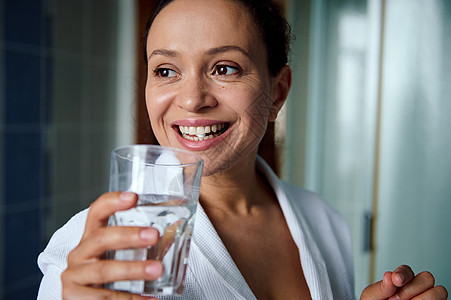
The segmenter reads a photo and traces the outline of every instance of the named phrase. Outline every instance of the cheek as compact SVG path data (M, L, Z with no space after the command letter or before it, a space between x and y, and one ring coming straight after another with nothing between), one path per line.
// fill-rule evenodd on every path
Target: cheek
M235 104L236 110L239 110L242 114L247 115L252 118L257 118L259 122L267 122L267 117L271 104L270 86L263 77L259 76L246 77L233 92L235 101L231 99Z
M162 92L155 88L150 87L146 87L146 103L148 112L150 117L157 118L165 112L168 108L170 104L171 99L171 95L168 93ZM155 121L152 118L151 121Z
M264 89L251 89L243 90L243 89L228 96L229 101L227 101L228 105L239 115L241 119L245 119L249 122L253 124L266 127L271 106L271 99L268 94Z
M151 125L154 132L158 139L161 135L160 131L164 130L164 118L169 108L170 104L170 96L166 94L157 93L152 89L146 87L146 102L147 110Z

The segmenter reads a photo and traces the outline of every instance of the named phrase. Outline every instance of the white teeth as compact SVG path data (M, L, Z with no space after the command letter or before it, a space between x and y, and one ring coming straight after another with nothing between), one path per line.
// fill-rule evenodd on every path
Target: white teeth
M189 126L191 127L185 126L179 126L179 130L183 137L190 140L195 141L200 141L210 139L216 137L220 135L220 133L215 133L219 131L220 131L226 127L226 124L222 123L218 123L210 126Z
M199 136L200 135L204 135L205 133L205 128L201 126L199 126L198 128L197 126L197 130L196 134Z
M211 139L219 136L221 134L216 134L208 135L203 137L193 136L185 134L181 135L186 139L193 141L201 141Z

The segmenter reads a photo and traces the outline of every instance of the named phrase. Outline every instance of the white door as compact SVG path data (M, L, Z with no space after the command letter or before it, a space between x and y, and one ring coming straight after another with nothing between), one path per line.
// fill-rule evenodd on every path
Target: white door
M439 283L451 288L451 105L451 2L447 0L391 0L386 2L385 16L384 55L382 70L382 109L379 187L375 269L377 277L381 277L384 271L392 268L401 263L410 264L416 272L425 269L431 270Z
M391 270L400 264L410 264L416 272L427 268L436 275L438 283L451 287L451 261L450 257L451 233L451 162L451 2L446 0L323 0L301 1L291 0L288 8L289 16L296 36L291 61L294 71L294 84L286 110L286 125L284 178L319 193L345 216L351 230L355 260L356 294L372 281L381 279L385 270Z

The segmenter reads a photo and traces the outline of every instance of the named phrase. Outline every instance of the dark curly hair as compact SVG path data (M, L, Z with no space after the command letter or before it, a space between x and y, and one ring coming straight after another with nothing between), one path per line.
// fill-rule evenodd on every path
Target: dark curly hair
M253 17L256 24L259 30L267 50L268 66L269 71L272 76L277 75L280 70L288 63L288 56L290 48L291 36L291 28L283 15L279 6L278 6L270 0L230 0L241 4L245 6ZM149 31L154 20L164 7L176 0L160 0L157 3L153 13L148 20L143 38L143 44L145 60L147 64L146 44Z

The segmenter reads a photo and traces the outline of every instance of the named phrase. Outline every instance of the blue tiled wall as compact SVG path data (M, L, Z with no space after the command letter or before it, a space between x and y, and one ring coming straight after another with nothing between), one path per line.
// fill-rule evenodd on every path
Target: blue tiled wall
M44 127L47 98L46 90L48 77L46 51L47 22L43 8L43 0L3 0L3 14L0 18L3 30L3 48L0 53L3 55L5 80L3 93L3 119L3 142L4 180L3 184L4 190L3 200L4 214L1 218L4 239L2 243L4 257L1 268L3 281L0 285L0 299L35 299L41 275L36 265L36 259L45 242L41 237L41 221L46 173L44 160L45 154L43 146Z
M41 96L40 92L41 76L41 59L38 54L18 53L13 50L4 50L5 60L6 82L5 88L6 96L5 110L6 114L6 125L20 125L21 128L33 126L31 129L39 130L41 115L40 117Z

